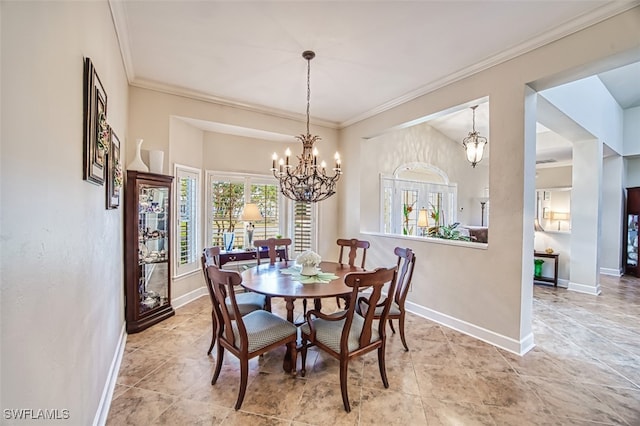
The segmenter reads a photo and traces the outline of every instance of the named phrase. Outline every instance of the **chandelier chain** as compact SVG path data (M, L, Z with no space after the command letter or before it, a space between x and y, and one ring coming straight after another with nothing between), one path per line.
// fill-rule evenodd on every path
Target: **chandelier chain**
M310 96L311 92L310 87L310 64L311 58L307 59L307 95L306 116L306 132L308 136L310 133Z

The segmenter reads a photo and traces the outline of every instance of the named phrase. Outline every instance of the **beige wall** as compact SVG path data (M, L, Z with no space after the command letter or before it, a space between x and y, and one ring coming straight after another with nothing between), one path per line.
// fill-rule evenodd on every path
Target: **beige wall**
M366 146L365 138L382 133L389 129L465 102L487 96L490 100L491 159L489 169L491 194L490 243L487 250L483 250L397 238L387 247L373 245L371 259L389 259L392 245L412 246L418 255L415 279L421 290L409 294L409 300L427 308L427 313L473 333L481 334L487 331L495 341L516 351L525 350L531 343L531 291L533 232L531 224L533 220L535 176L534 137L528 132L525 147L525 123L529 129L535 122L535 106L529 106L525 117L525 84L536 81L561 83L569 80L579 71L583 73L586 65L621 56L640 58L640 6L632 10L514 59L447 86L344 129L340 136L346 164L361 156ZM359 169L347 177L340 199L342 216L341 229L343 233L356 234L363 231L361 223L374 223L379 199L363 195L362 182L368 168L362 164Z
M192 143L184 148L181 140L169 132L170 117L184 117L287 135L293 137L305 131L304 122L269 114L235 108L134 87L130 91L130 137L134 139L140 137L144 138L147 149L160 149L171 152L169 168L173 171L173 163L183 155L187 158L181 164L203 169L203 184L206 170L243 172L249 174L270 175L271 159L273 152L283 155L286 148L290 147L294 155L298 155L302 149L301 142L280 142L230 135L207 131L203 132L201 149ZM334 244L338 236L338 225L341 219L337 214L338 197L333 197L319 204L319 221L322 231L319 243L319 253L324 258L337 260L337 251ZM315 144L320 152L320 156L330 165L338 145L338 132L334 129L318 126L311 124L310 133L318 135L323 139ZM172 297L177 298L203 285L199 276L194 276L188 282L174 286ZM343 162L345 175L352 173L350 164ZM127 153L127 160L133 159L135 148L130 148ZM343 182L338 182L338 193L342 190ZM188 149L188 154L183 154L182 149Z
M380 175L392 176L397 167L406 164L416 162L427 164L437 167L448 175L449 183L457 185L458 197L457 221L464 225L481 225L479 197L483 195L489 184L489 158L485 159L473 169L467 160L460 141L453 141L426 123L384 134L362 142L360 163L367 165L366 170L362 175L360 184L361 194L368 199L380 200ZM378 233L380 220L380 202L375 205L376 211L363 217L360 229ZM454 223L453 218L444 218L447 224ZM369 204L369 209L375 207ZM418 208L430 206L415 206Z
M1 408L69 409L70 420L63 423L83 425L92 424L99 408L124 326L122 226L123 206L116 210L105 210L105 188L82 180L83 154L83 55L92 59L108 96L108 121L119 135L124 151L130 144L127 130L128 86L107 2L6 2L1 2L2 78L1 238L2 293L1 298Z

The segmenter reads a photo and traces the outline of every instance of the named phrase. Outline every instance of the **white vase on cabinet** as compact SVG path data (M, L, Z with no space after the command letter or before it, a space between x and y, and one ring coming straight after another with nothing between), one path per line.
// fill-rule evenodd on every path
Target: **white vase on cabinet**
M141 147L143 143L143 139L137 139L137 143L136 152L135 158L127 165L127 170L132 170L144 172L149 172L149 168L147 166L143 161L141 157Z

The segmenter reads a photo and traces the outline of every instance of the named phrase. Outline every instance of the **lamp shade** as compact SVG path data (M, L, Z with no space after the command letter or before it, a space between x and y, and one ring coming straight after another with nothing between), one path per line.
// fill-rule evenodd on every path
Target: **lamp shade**
M551 214L551 220L569 220L570 216L571 215L567 212L558 212L552 211Z
M246 203L244 206L240 216L240 220L245 221L258 221L263 220L263 218L256 203Z
M418 219L417 224L418 227L427 227L428 225L427 211L425 208L421 208L419 211Z

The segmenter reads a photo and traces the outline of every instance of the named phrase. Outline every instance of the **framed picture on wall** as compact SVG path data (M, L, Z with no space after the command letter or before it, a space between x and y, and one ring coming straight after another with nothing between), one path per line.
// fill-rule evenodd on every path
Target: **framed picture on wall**
M107 96L105 91L90 58L84 58L84 94L83 133L84 137L83 144L83 179L100 186L105 182L107 166L106 162L109 150L109 131L107 121Z
M115 209L119 207L120 203L120 195L123 184L123 171L120 158L121 153L120 148L121 145L119 139L111 127L109 132L110 142L110 148L107 156L106 157L107 162L106 191L106 209Z

